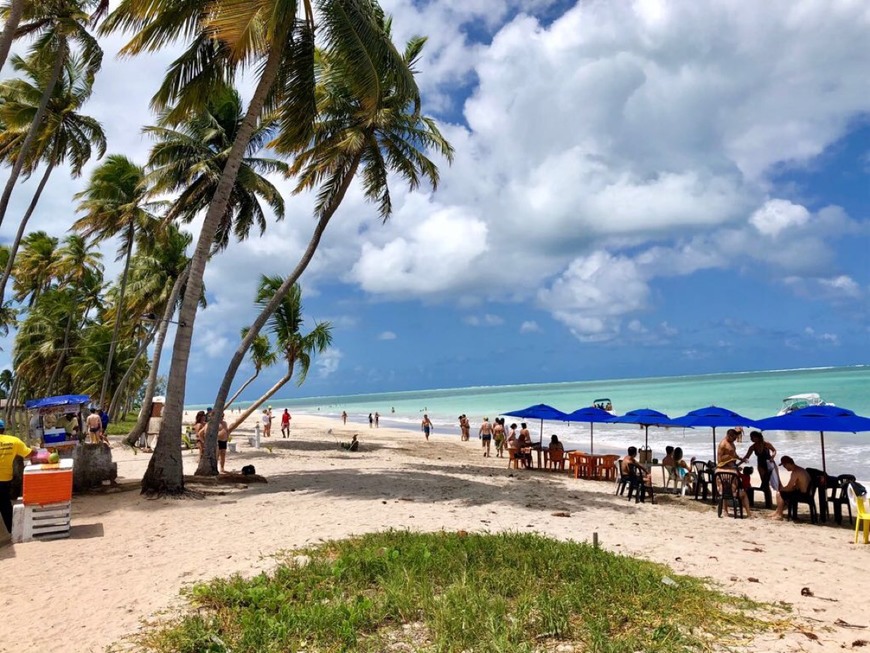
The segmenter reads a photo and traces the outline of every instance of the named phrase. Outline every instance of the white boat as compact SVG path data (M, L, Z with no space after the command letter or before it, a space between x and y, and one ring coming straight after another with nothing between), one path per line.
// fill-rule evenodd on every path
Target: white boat
M608 398L602 398L593 400L593 407L603 410L612 414L616 414L613 410L612 401Z
M782 406L776 416L781 416L809 406L816 406L833 405L822 400L819 394L815 393L804 393L791 396L784 399Z

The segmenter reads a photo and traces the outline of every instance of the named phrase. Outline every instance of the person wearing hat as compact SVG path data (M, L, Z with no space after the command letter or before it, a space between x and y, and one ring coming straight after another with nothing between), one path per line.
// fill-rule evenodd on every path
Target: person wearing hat
M36 450L29 447L19 438L5 434L5 422L0 419L0 514L7 531L11 534L13 512L11 491L15 458L19 456L29 458L35 454Z
M783 512L794 497L808 492L811 482L810 477L806 469L796 465L793 459L786 455L781 457L780 466L786 469L790 474L789 481L779 489L777 496L777 502L776 509L771 518L781 520L784 518Z

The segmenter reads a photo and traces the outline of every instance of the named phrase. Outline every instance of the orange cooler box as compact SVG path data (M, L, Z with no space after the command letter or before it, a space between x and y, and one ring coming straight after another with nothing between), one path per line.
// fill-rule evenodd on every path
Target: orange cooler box
M56 464L36 464L25 467L23 478L23 504L28 505L39 505L71 501L73 478L73 461L69 459L62 459Z

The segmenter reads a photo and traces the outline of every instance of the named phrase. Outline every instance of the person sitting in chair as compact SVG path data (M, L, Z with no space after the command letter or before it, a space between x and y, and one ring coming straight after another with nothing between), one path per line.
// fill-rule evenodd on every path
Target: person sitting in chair
M358 451L359 446L359 442L355 433L350 442L341 443L341 447L346 450L353 452Z
M670 446L666 446L666 454L662 461L661 465L667 469L674 467L674 455L675 447L668 445Z
M804 494L808 492L811 482L808 472L803 468L796 465L793 459L789 456L785 455L781 459L780 465L790 472L790 477L788 483L781 487L777 495L775 513L770 517L773 519L782 520L784 516L783 513L791 500L801 494Z

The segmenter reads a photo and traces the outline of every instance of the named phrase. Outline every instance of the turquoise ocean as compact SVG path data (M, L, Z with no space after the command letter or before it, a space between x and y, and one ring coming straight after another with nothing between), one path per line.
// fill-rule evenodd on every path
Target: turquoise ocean
M273 398L269 403L276 409L289 408L291 412L336 417L346 410L350 420L368 429L368 413L379 412L381 425L419 430L423 412L427 413L435 426L434 435L459 437L457 417L463 413L470 417L473 437L484 416L492 419L504 412L545 402L567 413L590 404L597 398L610 398L617 415L639 408L653 408L675 418L697 408L713 405L725 407L755 420L777 414L785 397L800 393L817 392L823 400L870 417L870 365L858 366L612 380L439 389L357 395L298 398ZM824 433L828 474L853 473L860 479L870 480L870 433ZM654 457L663 458L665 445L681 446L688 457L710 458L712 454L712 431L707 428L686 429L649 427L649 442ZM789 454L802 466L821 468L819 433L768 432L766 436L781 454ZM595 424L594 429L594 453L621 453L630 445L643 445L643 430L631 425ZM571 448L590 450L590 425L543 422L544 439L554 432ZM528 423L534 435L540 435L540 420ZM742 454L749 445L747 436L737 450ZM717 429L717 438L724 436L724 429Z

